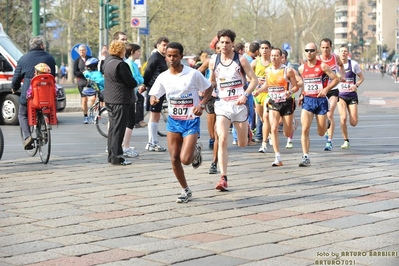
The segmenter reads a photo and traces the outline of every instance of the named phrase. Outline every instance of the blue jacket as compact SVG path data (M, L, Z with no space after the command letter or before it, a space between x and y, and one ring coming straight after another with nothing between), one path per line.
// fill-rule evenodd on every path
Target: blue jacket
M103 91L104 89L104 78L101 72L96 70L95 71L91 71L87 70L83 72L84 77L93 81L96 83L100 91Z
M46 63L50 67L52 76L55 76L55 67L56 63L53 57L42 49L38 48L39 49L34 49L30 50L27 54L23 55L18 62L13 78L11 86L14 91L18 91L21 87L22 79L23 83L21 93L19 100L20 104L27 105L26 93L30 85L30 81L34 76L34 68L36 64L42 63Z
M133 77L136 81L138 85L143 84L144 80L144 79L141 74L139 70L138 65L132 60L128 58L124 61L130 66L131 71L133 75Z

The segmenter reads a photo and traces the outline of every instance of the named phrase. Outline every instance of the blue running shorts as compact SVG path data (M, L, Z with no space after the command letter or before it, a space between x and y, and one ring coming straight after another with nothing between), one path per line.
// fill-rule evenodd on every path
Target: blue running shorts
M168 117L167 125L166 127L167 131L181 134L183 138L189 135L198 133L198 136L200 133L200 117L196 117L195 119L187 120L175 120L170 117Z
M328 109L329 105L327 97L320 98L316 98L307 96L305 96L303 100L302 110L303 109L304 109L316 115L325 115L328 111Z

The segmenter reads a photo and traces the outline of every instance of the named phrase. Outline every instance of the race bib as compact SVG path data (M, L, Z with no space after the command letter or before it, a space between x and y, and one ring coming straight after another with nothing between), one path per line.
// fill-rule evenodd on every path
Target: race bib
M284 89L285 88L280 86L278 87L269 87L268 90L268 94L271 100L272 100L276 103L285 102L286 100L286 90Z
M258 83L257 88L259 89L263 86L265 82L265 78L263 77L258 77Z
M188 120L193 118L194 117L193 113L194 105L194 100L191 98L186 98L182 99L181 98L177 99L170 99L169 102L169 106L168 110L169 116L175 120Z
M354 79L352 78L346 78L346 81L345 82L341 82L339 86L339 91L342 92L351 92L350 88L354 85Z
M244 92L242 80L232 80L234 81L220 82L219 95L218 95L221 100L228 101L233 101L237 100L240 96L244 94Z
M305 95L312 96L318 95L319 91L323 89L322 80L321 76L317 78L304 78L304 87Z

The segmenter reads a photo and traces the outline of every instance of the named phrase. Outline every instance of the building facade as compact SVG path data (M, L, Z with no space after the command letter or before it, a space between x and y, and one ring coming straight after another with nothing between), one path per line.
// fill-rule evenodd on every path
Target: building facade
M337 0L335 6L335 36L334 43L336 52L341 45L348 45L351 50L351 55L358 60L365 61L384 61L391 52L395 51L395 55L399 53L399 0ZM384 51L383 47L387 47L389 52Z

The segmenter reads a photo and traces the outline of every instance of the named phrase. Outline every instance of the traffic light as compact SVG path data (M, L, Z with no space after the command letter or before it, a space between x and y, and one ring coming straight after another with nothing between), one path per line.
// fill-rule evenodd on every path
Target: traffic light
M117 25L119 25L119 21L117 19L119 18L119 14L115 12L119 9L119 7L118 5L114 5L106 4L105 7L105 28L108 29L109 29Z
M364 39L362 38L360 38L359 42L360 46L363 46L364 42Z

